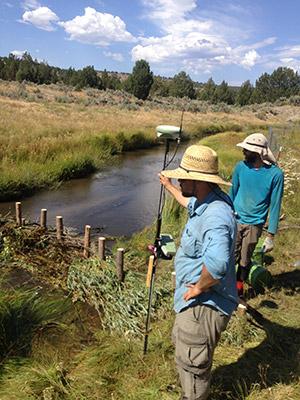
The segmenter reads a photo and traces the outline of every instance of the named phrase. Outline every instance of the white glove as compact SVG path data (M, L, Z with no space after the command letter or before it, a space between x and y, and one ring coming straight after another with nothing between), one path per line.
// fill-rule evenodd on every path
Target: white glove
M268 236L267 236L264 241L262 249L263 253L266 253L272 251L274 247L274 243L272 238Z

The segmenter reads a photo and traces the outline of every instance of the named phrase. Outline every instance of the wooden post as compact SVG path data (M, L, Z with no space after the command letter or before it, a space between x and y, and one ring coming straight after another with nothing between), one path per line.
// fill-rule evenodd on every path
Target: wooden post
M22 224L22 207L21 202L17 202L15 203L16 215L16 221L17 225L21 226Z
M176 287L176 272L174 271L173 270L171 274L172 278L172 288L175 289Z
M47 226L47 209L41 209L40 218L40 225L42 228L46 228Z
M116 264L117 270L117 274L119 282L124 282L124 248L118 248L117 251Z
M24 226L26 222L26 220L23 216L21 220L21 225Z
M105 242L106 238L104 237L99 237L98 240L98 252L99 258L100 260L104 260L106 259L105 252Z
M62 240L63 232L63 217L61 216L56 216L56 235L58 240Z
M90 255L90 236L91 226L89 225L85 225L84 245L84 249L83 253L84 257L88 258Z

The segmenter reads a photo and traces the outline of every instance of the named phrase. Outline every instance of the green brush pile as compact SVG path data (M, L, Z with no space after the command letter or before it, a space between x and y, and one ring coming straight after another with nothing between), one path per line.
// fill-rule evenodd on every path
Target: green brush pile
M115 263L110 259L104 263L95 258L91 259L79 261L70 266L68 275L67 286L72 293L73 301L79 300L87 303L96 309L100 317L103 328L126 335L135 336L140 336L143 334L146 315L147 311L148 291L145 285L145 275L137 272L127 271L124 283L120 283L117 277ZM155 319L159 310L160 314L164 310L170 310L172 302L172 289L170 280L164 280L164 286L161 285L162 279L155 284L151 315Z

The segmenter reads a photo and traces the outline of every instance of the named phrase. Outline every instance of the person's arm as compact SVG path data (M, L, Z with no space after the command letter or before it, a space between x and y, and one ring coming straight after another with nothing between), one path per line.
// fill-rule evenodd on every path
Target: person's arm
M159 174L160 182L165 188L178 202L180 204L184 207L187 208L190 198L184 197L182 194L180 189L172 183L171 179L164 176L161 173Z
M272 239L277 231L279 221L281 204L282 200L284 184L284 177L282 171L280 171L280 172L274 179L271 195L270 200L269 216L268 235Z
M211 274L208 271L205 265L203 265L201 275L199 281L194 284L188 284L187 287L188 287L188 291L183 296L185 301L187 301L195 297L196 297L202 293L207 291L213 286L220 282L219 281L219 280L213 278Z
M283 194L284 182L284 177L282 171L274 178L270 199L269 216L269 222L267 235L264 241L263 246L263 252L267 253L273 250L274 246L274 237L277 231L279 220L281 204Z
M208 218L206 222L208 226L211 226L204 235L203 242L203 247L204 251L203 256L203 262L201 274L199 279L196 283L188 284L188 290L183 296L186 301L197 296L202 293L211 289L211 287L219 283L219 282L225 275L229 266L231 240L228 228L220 222L212 218Z
M232 179L232 185L229 192L229 195L233 203L239 188L239 166L237 165L234 170L233 172Z

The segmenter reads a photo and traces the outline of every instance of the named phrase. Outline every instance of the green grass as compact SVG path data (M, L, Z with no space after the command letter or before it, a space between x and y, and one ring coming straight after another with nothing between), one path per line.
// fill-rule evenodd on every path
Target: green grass
M155 99L142 102L123 92L101 91L75 91L71 88L52 85L37 86L33 84L0 81L0 201L15 199L31 194L46 187L52 187L61 181L84 176L102 168L104 164L111 164L114 155L121 152L147 148L156 145L155 126L163 124L180 125L182 110L185 110L183 125L185 137L198 138L226 131L239 132L243 130L266 128L268 125L277 126L283 121L288 110L283 107L274 115L269 113L264 122L255 116L256 109L228 107L224 110L202 103L194 109L183 99ZM298 113L298 107L293 107L294 114ZM67 93L69 101L62 102ZM230 173L225 169L225 175Z
M100 305L98 314L93 308L76 301L63 312L64 308L49 305L53 301L47 288L34 295L35 291L8 291L4 287L0 293L2 322L1 335L3 353L0 371L0 400L42 399L75 400L111 399L120 400L174 400L179 398L180 390L174 364L174 351L171 339L171 332L174 316L170 309L171 293L154 309L147 357L142 356L143 344L142 336L129 333L128 324L138 320L138 327L143 327L143 312L132 317L135 301L145 294L144 282L146 276L148 255L146 245L153 242L155 226L143 230L126 242L122 240L117 244L126 247L125 264L128 279L124 288L116 282L115 267L112 259L101 263L94 259L88 261L68 255L68 265L72 265L69 276L69 286L75 299L82 298L86 304ZM261 312L264 318L257 316L234 315L216 350L214 359L211 400L296 400L300 398L299 369L300 322L299 312L300 300L300 270L293 265L300 257L298 236L299 214L299 168L299 130L297 126L282 137L282 143L285 149L280 162L290 180L286 187L283 208L284 215L275 242L275 250L265 259L273 276L273 287L248 301L252 306ZM7 271L7 278L17 268L31 264L34 278L44 277L52 285L66 287L65 266L64 273L59 273L48 265L56 262L61 270L61 257L66 250L58 246L51 246L39 232L29 232L29 228L6 227L1 220L2 234L0 259L2 271ZM228 132L206 138L201 142L216 149L220 155L220 165L223 174L230 176L233 166L241 157L241 152L233 146L246 135L240 132ZM174 201L168 201L164 209L162 231L173 233L177 244L186 216ZM172 262L160 261L157 268L155 288L171 291ZM13 352L7 351L11 346L13 342ZM14 328L23 326L22 330Z
M33 148L32 144L25 143L21 146L14 149L10 152L8 150L3 158L0 167L1 174L0 181L0 201L17 199L30 194L45 187L49 187L54 185L61 181L87 176L89 174L112 162L112 158L115 154L134 149L140 149L156 145L154 138L147 137L146 134L140 132L126 135L121 133L114 137L106 134L102 135L83 135L76 139L64 138L58 139L49 144L45 140L40 139L37 150Z

